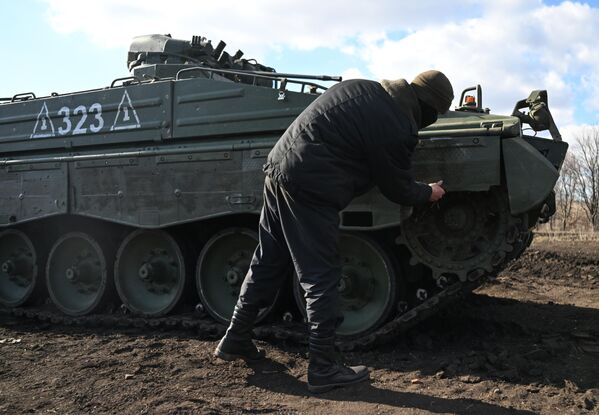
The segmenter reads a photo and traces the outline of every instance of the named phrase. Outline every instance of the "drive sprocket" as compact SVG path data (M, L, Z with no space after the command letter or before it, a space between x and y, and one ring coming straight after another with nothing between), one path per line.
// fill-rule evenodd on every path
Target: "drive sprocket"
M433 277L437 280L442 277L456 277L461 281L473 280L493 272L503 262L508 259L514 243L526 229L522 229L523 219L510 214L507 196L504 190L496 187L486 192L461 192L449 193L437 203L423 208L416 209L410 218L402 224L402 234L396 239L396 243L406 245L412 254L410 265L423 264L431 269Z

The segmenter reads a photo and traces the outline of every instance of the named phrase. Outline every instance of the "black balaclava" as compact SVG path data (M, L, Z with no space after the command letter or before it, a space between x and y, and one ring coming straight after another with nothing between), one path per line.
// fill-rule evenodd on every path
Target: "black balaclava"
M437 110L420 99L418 99L420 106L421 112L420 123L419 128L422 129L436 122L438 117L438 113Z
M408 85L405 79L391 80L382 80L381 84L384 88L394 100L399 110L408 116L415 130L421 129L435 122L439 113L443 114L447 112L453 99L453 89L449 80L443 73L435 70L430 70L421 73Z

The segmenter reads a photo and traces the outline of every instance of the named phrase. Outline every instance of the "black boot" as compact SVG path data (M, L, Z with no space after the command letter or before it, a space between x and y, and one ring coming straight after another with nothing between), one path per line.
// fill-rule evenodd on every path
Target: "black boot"
M324 338L310 337L309 341L310 355L308 370L308 388L310 392L317 393L325 392L337 387L358 383L369 379L369 372L366 366L360 366L348 367L344 365L337 360L337 354L334 345L334 336Z
M256 318L257 312L248 312L236 306L229 326L226 333L219 343L214 352L215 356L227 361L231 361L237 359L242 359L250 361L260 360L265 357L265 352L257 348L251 339L253 324Z

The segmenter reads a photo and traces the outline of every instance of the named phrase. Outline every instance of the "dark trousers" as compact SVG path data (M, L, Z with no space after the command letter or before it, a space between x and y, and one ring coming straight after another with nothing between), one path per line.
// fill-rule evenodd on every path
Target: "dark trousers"
M249 270L242 285L237 306L248 311L270 305L285 279L291 259L300 283L305 292L308 321L310 325L310 335L317 337L324 337L333 335L338 323L338 313L337 308L338 296L337 287L341 274L338 250L339 218L338 210L332 206L315 205L292 197L285 189L267 176L264 188L264 205L260 216L259 233L259 244L253 256Z

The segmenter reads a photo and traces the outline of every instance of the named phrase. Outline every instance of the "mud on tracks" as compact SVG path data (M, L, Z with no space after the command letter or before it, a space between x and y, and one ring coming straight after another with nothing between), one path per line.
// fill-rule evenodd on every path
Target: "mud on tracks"
M295 413L518 414L599 413L599 243L534 243L522 258L507 269L495 281L480 288L464 302L457 303L398 338L394 344L346 355L349 363L366 363L372 370L372 382L313 397L307 393L305 385L306 355L303 347L285 343L261 343L267 350L269 360L249 366L242 362L227 363L212 358L215 339L195 338L193 332L172 330L151 334L135 328L106 329L57 326L0 315L0 413Z

